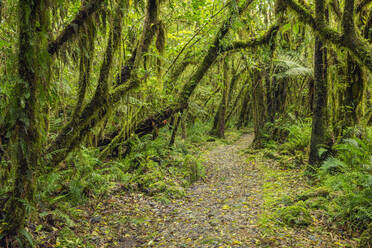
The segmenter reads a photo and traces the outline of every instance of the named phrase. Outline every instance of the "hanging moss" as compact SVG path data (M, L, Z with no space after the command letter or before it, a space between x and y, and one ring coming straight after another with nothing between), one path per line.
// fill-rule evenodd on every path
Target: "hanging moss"
M58 53L65 43L72 39L79 31L84 24L88 21L89 21L89 17L90 17L101 7L104 0L92 0L84 5L86 6L82 8L76 16L74 20L68 25L66 27L57 37L56 39L48 43L48 51L50 55L54 55L54 54Z
M122 31L122 16L123 18L122 7L123 1L121 1L117 11L112 29L108 41L102 65L101 65L97 88L95 93L92 99L82 111L80 115L71 120L61 131L53 142L52 142L47 151L51 156L47 163L50 165L56 165L64 159L70 151L74 149L85 137L93 127L109 113L111 109L109 91L109 76L113 61L113 57L119 45Z
M287 5L290 9L294 10L300 20L307 24L317 33L318 33L324 42L330 42L340 47L349 49L348 50L352 53L354 57L360 64L365 66L369 71L372 71L372 47L366 41L361 38L353 31L354 27L353 21L354 7L354 1L346 1L343 19L343 33L338 32L326 25L324 21L316 22L315 19L309 11L305 8L293 0L283 0Z

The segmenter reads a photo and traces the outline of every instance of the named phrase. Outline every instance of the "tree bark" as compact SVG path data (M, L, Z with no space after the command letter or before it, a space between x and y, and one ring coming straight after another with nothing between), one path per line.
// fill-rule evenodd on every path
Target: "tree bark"
M230 70L229 63L227 55L224 59L223 64L224 81L223 94L221 101L220 108L219 107L220 110L218 114L217 129L217 137L222 138L226 137L225 136L224 134L225 130L225 117L228 100L229 84L229 72Z
M10 197L4 206L0 206L0 209L4 209L5 223L0 223L0 229L2 229L6 237L14 237L24 228L25 222L28 215L27 204L33 205L34 199L35 175L39 169L39 162L41 150L40 139L41 119L39 114L40 108L40 97L45 73L47 73L45 64L49 59L49 55L47 51L47 41L46 37L48 24L47 2L43 0L35 1L21 0L18 2L19 24L19 41L18 70L19 80L17 80L15 85L11 108L12 132L11 144L12 150L12 160L14 168L14 177L15 179L12 192ZM6 242L0 240L0 247Z
M255 137L253 142L254 146L254 147L258 148L262 147L263 130L265 121L265 117L264 112L265 112L264 101L264 95L262 77L261 72L257 71L254 72L253 81L254 86L253 91L253 120Z
M355 61L348 53L347 57L346 79L347 86L344 95L343 109L344 113L344 128L348 126L352 126L358 122L357 108L362 101L364 87L363 76L363 72L359 65Z
M240 108L239 118L237 124L237 128L240 129L246 126L248 122L247 117L249 110L249 102L251 99L251 93L248 87L245 92L244 97L242 103L241 110Z
M174 144L176 137L178 129L179 126L182 118L182 114L181 112L178 116L174 126L173 129L171 137L169 144L169 147L172 147Z
M319 154L319 149L326 144L327 138L326 134L327 132L327 71L326 64L327 52L319 35L316 35L315 43L314 60L314 78L315 94L312 127L311 142L310 146L309 163L308 171L313 172L315 167L319 167L322 160ZM320 22L320 23L325 21L325 5L324 0L315 0L315 14L316 22Z
M77 35L80 29L83 25L93 14L97 12L101 6L104 1L105 0L92 0L83 7L78 13L72 22L66 26L66 28L58 35L56 39L48 43L48 51L50 55L53 55L59 52L65 43L67 42Z

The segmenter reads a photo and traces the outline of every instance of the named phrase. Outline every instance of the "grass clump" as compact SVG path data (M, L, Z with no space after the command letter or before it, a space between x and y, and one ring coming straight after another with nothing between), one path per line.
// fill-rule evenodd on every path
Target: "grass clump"
M300 201L295 204L290 206L288 206L284 207L277 210L278 219L283 223L290 226L307 226L311 224L312 222L312 218L308 209L306 205L303 201Z
M204 168L202 164L198 159L193 156L188 154L187 156L186 154L183 164L183 168L185 175L186 178L190 184L191 184L199 180L205 176L205 172Z

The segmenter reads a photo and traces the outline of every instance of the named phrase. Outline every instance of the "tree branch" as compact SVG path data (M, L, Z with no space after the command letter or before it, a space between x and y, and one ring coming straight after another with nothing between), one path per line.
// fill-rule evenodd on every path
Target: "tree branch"
M311 27L314 31L318 33L323 41L330 42L340 47L347 48L354 56L360 64L365 66L368 70L372 72L372 47L364 40L354 33L340 33L331 28L323 22L319 23L316 23L314 18L311 13L302 6L293 0L283 0L287 5L290 8L296 13L298 18L303 22ZM346 16L347 20L350 19ZM347 32L349 29L346 29Z
M101 4L105 1L103 0L92 0L92 1L85 5L78 13L72 22L66 26L64 30L59 34L55 40L49 42L48 47L48 51L50 55L53 55L60 51L61 47L68 41L72 39L79 31L82 26L89 18L91 16L101 7Z
M122 26L122 3L117 7L117 11L107 44L106 49L100 71L98 82L94 96L82 111L80 115L76 116L60 131L55 139L47 149L46 153L52 155L48 162L49 165L56 165L66 158L66 157L75 147L79 145L88 132L110 111L110 98L108 86L108 82L111 69L113 62L113 57L119 45L121 36Z
M280 26L277 22L276 24L272 25L267 32L263 35L257 38L253 38L249 40L245 41L235 41L231 44L226 46L221 49L221 52L226 52L234 50L249 48L269 43L272 38L273 37L274 37L279 30Z

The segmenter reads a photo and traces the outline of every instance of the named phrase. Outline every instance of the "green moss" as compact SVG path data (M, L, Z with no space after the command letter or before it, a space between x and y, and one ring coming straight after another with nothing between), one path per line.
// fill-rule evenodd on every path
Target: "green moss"
M311 224L312 222L312 218L308 210L307 211L307 207L303 201L299 201L295 205L284 207L278 210L277 211L278 216L281 221L286 224L293 227L294 226L306 226Z
M176 198L180 198L186 195L185 190L183 187L179 186L169 186L166 191L167 191L167 193L172 195L172 196Z
M162 181L158 181L158 182L153 183L149 185L149 189L150 189L152 193L161 192L165 191L167 187L166 183Z
M326 198L322 197L318 197L314 198L311 198L305 201L306 206L312 209L320 209L327 210L328 200Z

